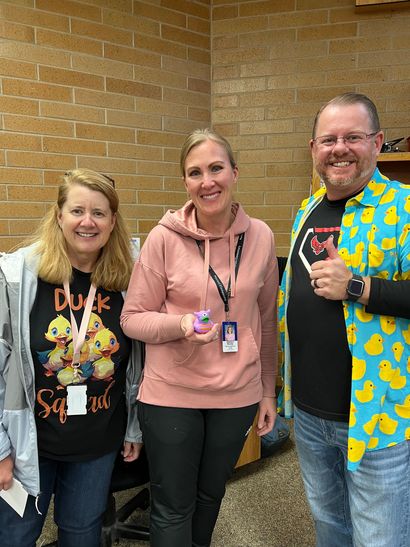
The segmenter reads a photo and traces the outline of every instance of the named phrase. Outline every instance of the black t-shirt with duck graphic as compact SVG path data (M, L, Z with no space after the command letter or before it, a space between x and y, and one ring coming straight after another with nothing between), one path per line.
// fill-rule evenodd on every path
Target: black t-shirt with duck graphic
M86 340L81 350L79 370L82 384L87 386L87 414L67 416L67 385L72 384L73 374L72 361L73 347L69 308L63 286L52 285L39 279L35 301L30 314L30 341L35 370L35 386L36 390L35 413L39 451L40 456L63 461L83 461L96 458L119 448L124 438L126 419L126 408L124 395L126 370L131 347L130 341L123 333L120 327L120 315L123 304L122 293L97 289L86 335ZM79 329L84 310L84 305L90 286L91 275L74 269L70 290L73 312Z

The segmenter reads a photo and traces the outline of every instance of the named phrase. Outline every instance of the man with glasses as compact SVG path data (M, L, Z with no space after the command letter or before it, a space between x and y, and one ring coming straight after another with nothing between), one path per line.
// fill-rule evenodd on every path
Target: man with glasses
M318 547L406 547L410 539L410 284L410 187L382 176L376 165L383 139L376 107L368 97L357 93L346 93L331 100L320 109L315 119L310 145L315 168L324 186L303 203L295 219L290 255L282 283L281 309L284 356L284 404L286 416L291 416L294 409L296 443L306 492L315 522Z

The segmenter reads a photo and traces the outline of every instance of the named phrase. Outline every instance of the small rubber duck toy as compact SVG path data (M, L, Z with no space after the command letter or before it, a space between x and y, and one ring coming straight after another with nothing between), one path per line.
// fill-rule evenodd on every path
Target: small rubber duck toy
M195 320L193 325L194 331L200 334L204 334L211 330L214 324L210 318L210 309L206 310L201 310L197 312L194 312Z

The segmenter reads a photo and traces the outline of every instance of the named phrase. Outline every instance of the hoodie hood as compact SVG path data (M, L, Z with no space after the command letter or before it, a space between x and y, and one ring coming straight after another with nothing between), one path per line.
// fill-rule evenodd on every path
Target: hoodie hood
M230 208L235 219L225 234L221 235L215 235L205 231L198 227L197 222L195 206L190 199L182 208L176 211L169 210L158 223L183 236L190 237L197 241L205 242L199 246L204 258L203 278L201 293L201 309L205 308L209 277L210 253L210 241L225 238L229 238L229 264L231 284L230 295L232 299L235 295L236 288L235 269L235 237L242 233L246 232L250 224L250 220L239 203L233 202Z
M191 237L197 240L207 240L218 239L227 236L214 235L198 227L196 216L196 210L191 199L180 209L175 211L171 210L167 211L158 223L184 236ZM244 211L240 204L234 202L231 207L232 213L235 218L228 231L233 233L234 236L244 232L249 228L249 218Z

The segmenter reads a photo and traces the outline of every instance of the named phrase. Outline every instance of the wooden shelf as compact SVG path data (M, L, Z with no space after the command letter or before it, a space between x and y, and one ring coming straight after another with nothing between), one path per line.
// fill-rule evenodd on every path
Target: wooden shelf
M385 6L391 4L399 4L401 3L406 4L410 3L409 0L356 0L356 7L373 6Z
M410 161L410 152L394 152L390 153L383 153L379 154L378 161L378 162L393 161Z
M378 160L378 164L380 171L391 179L398 180L407 184L410 184L410 152L393 152L391 153L384 153L379 155Z

